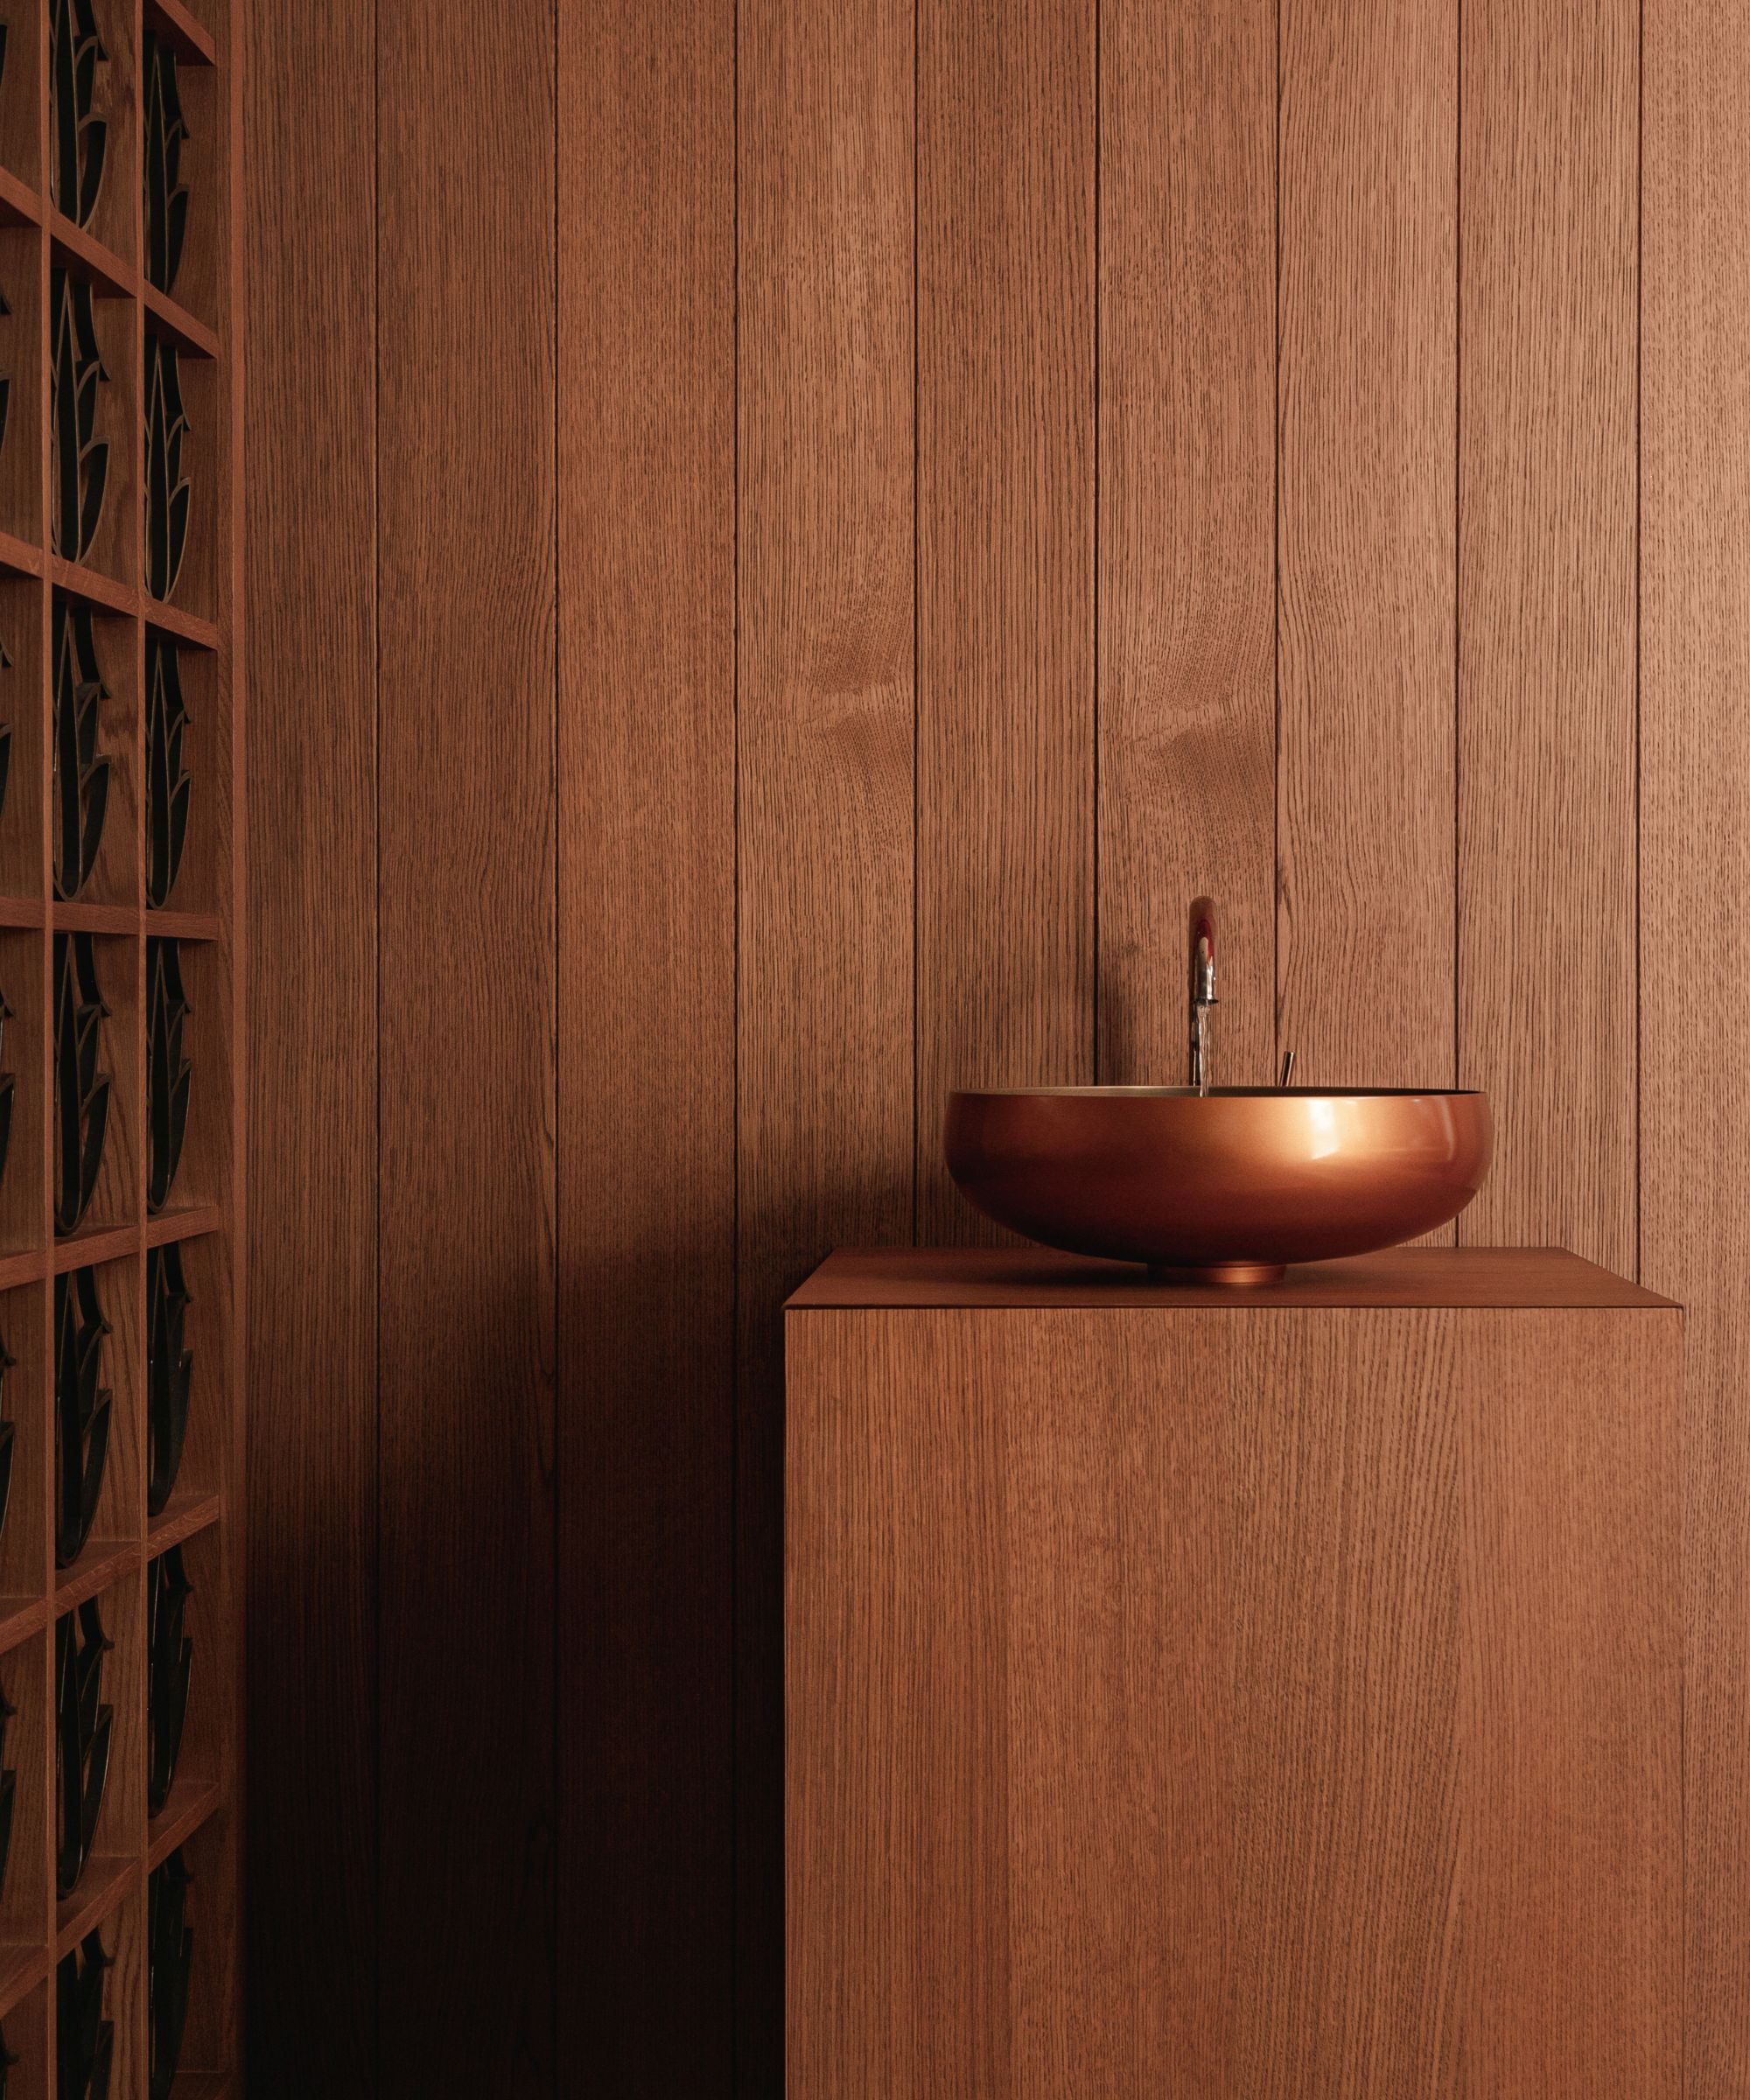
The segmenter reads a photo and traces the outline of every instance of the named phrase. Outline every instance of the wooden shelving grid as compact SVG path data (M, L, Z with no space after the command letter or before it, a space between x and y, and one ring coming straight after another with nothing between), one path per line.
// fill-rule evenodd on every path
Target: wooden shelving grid
M232 188L240 126L231 0L0 0L0 2100L206 2100L240 2093L241 1458L241 847L239 251Z

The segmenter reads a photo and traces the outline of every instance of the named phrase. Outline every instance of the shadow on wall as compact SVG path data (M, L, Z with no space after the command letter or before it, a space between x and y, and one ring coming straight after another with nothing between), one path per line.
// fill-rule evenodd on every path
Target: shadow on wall
M312 2065L335 2098L396 2091L396 2062L441 2055L505 2093L553 2090L556 1872L554 1480L550 1371L552 1291L530 1288L526 1274L484 1284L475 1272L442 1297L430 1293L414 1346L382 1335L381 1387L312 1393L288 1382L311 1353L289 1346L272 1362L258 1350L253 1399L256 1424L374 1420L379 1474L374 1495L354 1467L365 1435L347 1452L298 1443L298 1465L274 1467L256 1498L249 1571L252 1670L249 1843L251 2087L269 2100L310 2092ZM332 2005L350 2033L311 2032L310 2006ZM475 1972L509 1970L513 1991L472 1989ZM546 1338L535 1377L505 1368L528 1361L531 1336ZM289 1797L306 1804L290 1840L282 1814Z

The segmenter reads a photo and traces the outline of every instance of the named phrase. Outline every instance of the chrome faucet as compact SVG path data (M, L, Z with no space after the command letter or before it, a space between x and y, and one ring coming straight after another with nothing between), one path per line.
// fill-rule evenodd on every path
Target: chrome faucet
M1208 1093L1211 1082L1208 1024L1209 1010L1218 1003L1215 990L1214 905L1210 897L1195 898L1190 908L1189 995L1189 1083L1200 1096Z

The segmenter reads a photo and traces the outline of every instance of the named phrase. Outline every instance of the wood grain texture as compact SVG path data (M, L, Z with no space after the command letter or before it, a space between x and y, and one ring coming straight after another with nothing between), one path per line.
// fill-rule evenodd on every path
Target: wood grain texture
M1054 1348L1039 1389L1024 1335L998 1351L999 1404L990 1409L981 1342L962 1333L958 1375L947 1399L989 1432L997 1449L996 1502L1011 1548L990 1536L989 1501L962 1518L998 1591L1010 1668L994 1761L1008 1760L1009 1926L1012 2090L1053 2100L1160 2091L1165 2078L1189 2093L1212 2089L1222 2076L1228 2037L1218 2017L1237 1954L1233 1905L1236 1798L1225 1749L1232 1732L1230 1640L1219 1602L1229 1592L1235 1532L1219 1496L1186 1507L1181 1484L1220 1477L1222 1418L1213 1408L1136 1409L1124 1376L1126 1337L1110 1332L1094 1354ZM1174 1340L1175 1368L1186 1390L1224 1388L1230 1334L1210 1322ZM1018 1435L1009 1410L1028 1416Z
M1456 0L1283 0L1281 11L1279 508L1278 1041L1298 1050L1300 1083L1424 1086L1452 1082L1454 1060L1453 728Z
M918 204L918 1230L920 1239L981 1240L993 1236L948 1183L939 1142L947 1093L956 1084L1070 1083L1092 1078L1095 36L1092 0L1028 0L997 14L932 0L919 12Z
M1005 1760L1007 1656L1001 1569L990 1529L1002 1477L995 1424L954 1392L959 1366L939 1352L939 1404L897 1375L903 1343L873 1329L862 1367L899 1407L888 1435L871 1440L871 1418L838 1381L848 1364L842 1330L811 1324L789 1356L786 1590L788 1968L786 2092L1005 2092L1009 2054L1009 1888L1003 1849L1010 1814ZM837 1819L843 1765L825 1739L865 1729L871 1770L891 1772L899 1784L867 1794L868 1816ZM926 1742L914 1722L966 1652L979 1652L984 1666ZM798 2020L798 2003L836 2002L844 2013L862 1998L866 1982L875 2019ZM902 1455L915 1436L932 1438L942 1461L929 1479L916 1479ZM816 1737L801 1728L816 1686L840 1726ZM943 1960L920 1957L919 1928L934 1920ZM848 1849L836 1853L804 1835L832 1827ZM868 1893L867 1907L834 1899L850 1880ZM913 1872L895 1877L891 1866L902 1852Z
M577 2066L629 2093L726 2092L738 1995L744 2086L775 2076L775 1306L833 1241L980 1236L941 1170L940 1113L949 1085L1178 1075L1182 913L1213 886L1224 933L1217 1068L1260 1078L1285 1046L1311 1082L1443 1083L1456 1072L1494 1095L1502 1143L1466 1238L1564 1240L1694 1307L1691 2067L1709 2100L1750 2086L1750 1442L1737 1428L1745 1367L1744 944L1731 902L1745 885L1734 699L1750 510L1732 466L1749 277L1740 267L1749 38L1728 11L1647 0L1643 654L1645 1058L1637 1134L1630 603L1633 38L1622 0L517 1L483 46L453 1L370 23L256 15L251 136L256 2072L267 2091L363 2090L376 2054L377 1946L392 2059L405 2074L544 2082ZM1041 1592L1005 1653L1038 1760L1004 1777L1033 1810L1060 1796L1072 1748L1038 1689L1054 1670L1079 1702L1168 1640L1086 1597L1095 1648L1060 1641ZM449 1913L423 1717L476 1655L480 1703L463 1710L456 1783L484 1802L486 1949L413 1959L420 1926ZM1483 1266L1293 1277L1264 1304L1490 1295L1626 1303L1619 1285L1575 1265L1466 1248ZM1097 1558L1105 1508L1154 1453L1101 1457L1054 1422L1001 1492ZM1007 1270L948 1264L906 1286L941 1303L1012 1304L1016 1290L1108 1312L1158 1302L1131 1272L1012 1250ZM1319 1504L1401 1542L1393 1488L1441 1455L1437 1422L1409 1419L1379 1468ZM1388 2061L1360 1952L1321 1952L1338 2065ZM1401 1620L1480 1700L1491 1684L1428 1562ZM1382 2003L1424 2005L1400 1951L1429 1886L1393 1890ZM994 1578L939 1544L944 1625L983 1610ZM933 1842L950 1914L991 1893L945 1819ZM384 1390L386 1656L375 1682L376 1376ZM970 2059L920 2031L894 2060L976 2083L1005 2012ZM374 1708L402 1788L383 1828L385 1914L375 1905ZM1082 1855L1118 1872L1091 1823L1040 1832L1039 1875ZM1025 2060L1054 2076L1083 2014L1027 2031ZM1309 1642L1361 1607L1327 1586L1296 1600ZM508 1570L492 1579L458 1561L458 1510ZM809 1286L824 1299L891 1288L878 1263ZM374 1247L380 1204L399 1236L380 1313ZM1505 1800L1543 1784L1520 1745L1496 1777ZM1516 1943L1529 2002L1553 1987L1541 1949ZM1504 1487L1500 1550L1536 1546ZM453 1620L442 1652L409 1649L405 1628ZM1320 1434L1347 1434L1349 1401L1320 1391ZM1503 2062L1514 2030L1476 2030L1479 2064ZM1390 1703L1390 1670L1354 1691L1355 1716ZM739 1974L732 1746L739 1736ZM1186 1568L1233 1544L1193 1527Z
M1236 1797L1235 1961L1224 1979L1232 2027L1232 2090L1248 2095L1460 2093L1457 1852L1464 1796L1460 1760L1470 1747L1455 1728L1460 1634L1459 1415L1476 1382L1504 1360L1476 1345L1457 1314L1333 1312L1202 1316L1238 1320L1229 1393L1255 1401L1228 1414L1228 1478L1200 1485L1228 1501L1232 1520L1233 1787Z
M219 455L224 463L214 533L214 604L226 648L218 668L228 744L221 774L222 822L214 849L224 867L215 884L219 942L200 968L203 999L211 990L229 1068L228 1097L219 1124L207 1125L214 1194L230 1241L193 1250L193 1269L210 1300L207 1333L217 1339L229 1399L220 1429L217 1470L222 1487L217 1550L190 1555L209 1589L206 1624L221 1685L206 1725L219 1735L213 1763L230 1812L212 1825L201 1847L220 1945L191 2010L191 2028L204 2012L206 2062L245 2076L248 1790L247 1756L248 1635L247 1578L251 1558L248 1524L248 1382L249 1108L252 1060L245 1048L251 988L248 911L249 698L246 509L248 341L244 130L248 25L242 9L228 5L214 20L224 85L216 100L222 170L215 192L223 219L215 234L220 284L216 301L227 356L224 374L209 394L219 424ZM182 2059L192 2072L201 2067L192 2049Z
M817 1268L787 1301L790 1310L864 1306L951 1306L1270 1309L1362 1306L1672 1307L1672 1302L1558 1249L1407 1247L1292 1268L1279 1283L1261 1286L1188 1285L1152 1281L1140 1264L1084 1257L1032 1247L996 1249L840 1249Z
M1647 1279L1682 1297L1689 1309L1686 1521L1690 1576L1687 1801L1689 2074L1692 2100L1726 2100L1750 2087L1750 1818L1743 1782L1750 1751L1750 1229L1741 1168L1750 1127L1750 937L1740 906L1750 879L1742 781L1743 696L1750 682L1750 492L1741 470L1741 435L1750 425L1750 374L1742 353L1750 322L1750 259L1742 239L1741 201L1750 180L1750 43L1742 18L1686 0L1648 0L1645 24L1643 220L1642 838L1642 1267ZM1673 959L1693 957L1677 997L1667 986Z
M1471 1983L1464 2018L1466 2091L1511 2100L1531 2090L1560 2100L1685 2091L1682 2072L1682 1731L1648 1720L1684 1712L1679 1314L1674 1311L1476 1314L1498 1376L1473 1398L1467 1433L1461 1438L1465 1633L1460 1735L1468 1748L1457 1928ZM1474 1960L1482 1918L1499 1920L1486 1965Z
M1495 1170L1459 1227L1461 1239L1554 1241L1616 1269L1635 1264L1635 954L1625 930L1634 925L1638 0L1565 0L1533 16L1506 0L1474 0L1464 9L1460 493L1460 1083L1489 1092L1498 1130Z
M559 508L558 882L559 1487L559 2060L624 2096L727 2095L732 2081L732 1630L734 1381L734 417L733 7L654 9L626 1L559 16L558 468L562 487L592 492Z
M553 12L546 0L517 0L496 11L489 40L463 0L383 16L379 55L379 289L378 399L381 823L381 1197L384 1217L418 1222L381 1240L381 2090L386 2096L459 2086L531 2096L552 2091L554 1750L554 889L555 492ZM478 180L484 141L491 141L493 184Z
M791 2093L799 2100L970 2091L1034 2097L1078 2095L1186 2094L1676 2094L1680 1690L1676 1311L824 1311L791 1317L788 1606Z
M249 1304L248 1620L256 1655L249 1704L248 2031L257 2038L251 2088L269 2100L318 2090L346 2100L374 2091L376 2051L376 1762L377 971L374 388L359 381L374 359L374 228L360 145L374 136L374 31L369 13L334 6L288 12L251 10L248 155L238 207L244 221L251 332L247 391L248 682L262 694L247 752L256 843L248 892L251 1041L259 1047L249 1096Z
M1216 898L1221 1006L1212 1023L1214 1068L1225 1084L1275 1079L1275 8L1263 0L1227 0L1181 13L1135 0L1113 0L1102 18L1098 422L1098 1074L1104 1081L1178 1083L1186 1075L1185 967L1189 901L1205 892Z
M909 1240L914 1210L914 10L908 0L850 0L802 10L778 0L752 0L738 10L738 1270L740 1337L737 1465L737 2056L741 2090L777 2090L782 2060L782 1365L779 1308L786 1293L839 1240Z

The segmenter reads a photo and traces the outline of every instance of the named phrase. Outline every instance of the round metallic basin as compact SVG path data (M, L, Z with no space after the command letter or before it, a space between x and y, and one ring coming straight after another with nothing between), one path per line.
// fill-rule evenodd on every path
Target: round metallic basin
M948 1166L960 1189L985 1215L1034 1241L1068 1251L1143 1263L1162 1276L1185 1281L1268 1283L1286 1265L1372 1251L1418 1237L1456 1217L1479 1189L1491 1159L1492 1126L1487 1096L1475 1092L1312 1088L1217 1088L1201 1096L1186 1088L1102 1087L956 1091L950 1097L944 1135Z

